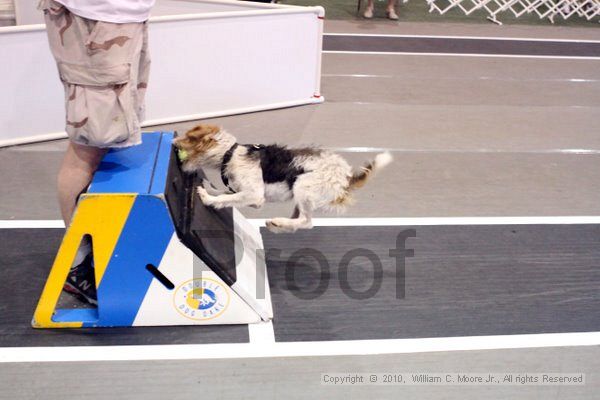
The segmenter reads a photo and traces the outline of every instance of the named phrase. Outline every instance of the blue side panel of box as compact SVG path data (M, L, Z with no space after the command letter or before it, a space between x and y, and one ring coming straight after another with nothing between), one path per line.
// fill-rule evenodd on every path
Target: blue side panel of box
M93 322L84 322L83 327L100 326L128 326L132 325L154 277L145 267L149 264L158 267L173 235L174 229L165 202L157 196L149 195L138 195L122 231L105 273L98 287L99 319Z

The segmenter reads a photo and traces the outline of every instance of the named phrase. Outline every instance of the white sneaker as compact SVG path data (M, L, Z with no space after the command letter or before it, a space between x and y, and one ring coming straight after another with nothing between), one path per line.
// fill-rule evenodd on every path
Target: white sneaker
M387 18L389 18L391 20L398 20L399 18L394 9L390 10L389 9L386 13Z
M367 8L362 16L367 19L372 19L373 17L373 9L371 8Z

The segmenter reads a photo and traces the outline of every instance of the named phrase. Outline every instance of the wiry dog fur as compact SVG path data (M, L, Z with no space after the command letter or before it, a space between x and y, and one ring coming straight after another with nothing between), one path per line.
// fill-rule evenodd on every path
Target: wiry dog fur
M389 164L393 160L389 153L381 153L372 161L356 171L340 156L331 152L315 148L305 148L291 149L276 145L261 146L239 145L230 151L237 142L235 137L218 127L210 125L198 125L174 141L176 147L187 152L187 157L183 163L184 171L191 172L201 167L222 168L223 174L228 181L230 191L224 192L216 191L207 181L196 189L204 205L217 208L250 206L259 208L266 202L278 202L292 199L296 205L292 218L274 218L267 221L267 228L274 232L293 232L299 229L313 228L311 220L313 212L317 210L340 211L351 202L351 191L364 185L371 174ZM222 166L225 157L227 162Z

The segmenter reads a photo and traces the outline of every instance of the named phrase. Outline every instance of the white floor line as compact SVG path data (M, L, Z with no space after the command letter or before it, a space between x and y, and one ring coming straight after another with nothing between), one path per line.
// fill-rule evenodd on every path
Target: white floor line
M547 56L525 55L497 54L482 54L460 53L431 53L409 52L385 52L363 51L332 51L328 50L322 52L325 54L345 54L368 55L397 55L420 56L433 56L456 57L477 57L500 58L549 59L580 60L600 60L600 57L590 56L589 57L583 56Z
M11 229L34 228L64 228L64 222L61 220L0 220L0 229Z
M273 324L272 320L271 321L254 324L248 324L249 334L249 342L252 344L264 344L275 343L275 338Z
M383 217L375 218L313 218L313 226L393 226L446 225L516 225L539 224L600 224L600 216L494 216L490 217L418 217L396 218ZM64 228L63 220L0 220L0 229L35 228ZM266 219L261 218L248 219L255 226L264 227Z
M517 82L558 82L581 83L593 83L600 82L600 79L574 78L521 78L499 77L488 76L466 77L460 77L441 76L437 77L431 77L419 78L426 80L462 81L471 81L475 80L490 81ZM404 79L409 81L414 79L414 77L408 77L401 75L385 75L363 74L322 74L321 77L350 78L366 78L389 79Z
M600 224L600 216L543 216L521 217L426 217L404 218L313 218L313 226L415 226L438 225L517 225L540 224ZM258 227L264 227L266 219L250 219L251 223Z
M432 352L487 350L581 346L600 346L600 332L585 332L583 333L562 333L494 336L454 337L407 339L334 341L225 344L117 346L88 346L0 348L0 363L19 362L64 362L150 360L224 359L243 358L296 357L398 354Z
M456 39L479 40L489 40L512 41L521 41L544 42L556 42L579 43L600 43L600 40L560 39L534 38L503 37L493 37L471 36L456 36L434 35L413 35L391 34L375 34L353 33L325 33L324 36L342 36L365 37L386 37L409 38L422 38L445 39Z
M422 109L423 107L434 108L443 108L444 110L455 109L473 108L474 109L481 108L485 109L490 107L490 105L480 104L469 104L465 105L457 104L452 104L436 105L434 106L426 104L405 104L393 103L394 106L400 109ZM528 108L533 109L537 109L545 111L552 109L568 110L575 109L597 111L600 107L593 105L569 105L561 106L529 105ZM345 104L362 105L380 105L383 103L366 101L349 101ZM494 108L505 110L509 110L522 108L522 106L516 105L508 105L495 105ZM391 104L390 102L385 104Z
M482 148L476 149L420 149L398 148L374 147L323 147L326 149L337 152L349 152L353 153L374 152L382 152L386 151L404 153L454 153L467 154L471 153L482 154L550 154L573 155L596 155L600 154L600 149L549 149L515 150L489 149Z

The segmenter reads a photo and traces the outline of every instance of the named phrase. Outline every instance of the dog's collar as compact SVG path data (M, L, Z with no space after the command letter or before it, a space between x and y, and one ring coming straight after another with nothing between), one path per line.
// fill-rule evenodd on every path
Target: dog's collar
M221 178L223 183L229 190L233 191L229 185L229 180L227 176L225 171L228 163L229 163L232 157L234 152L237 148L239 145L238 143L234 143L227 151L224 155L222 161L220 170L221 174Z

